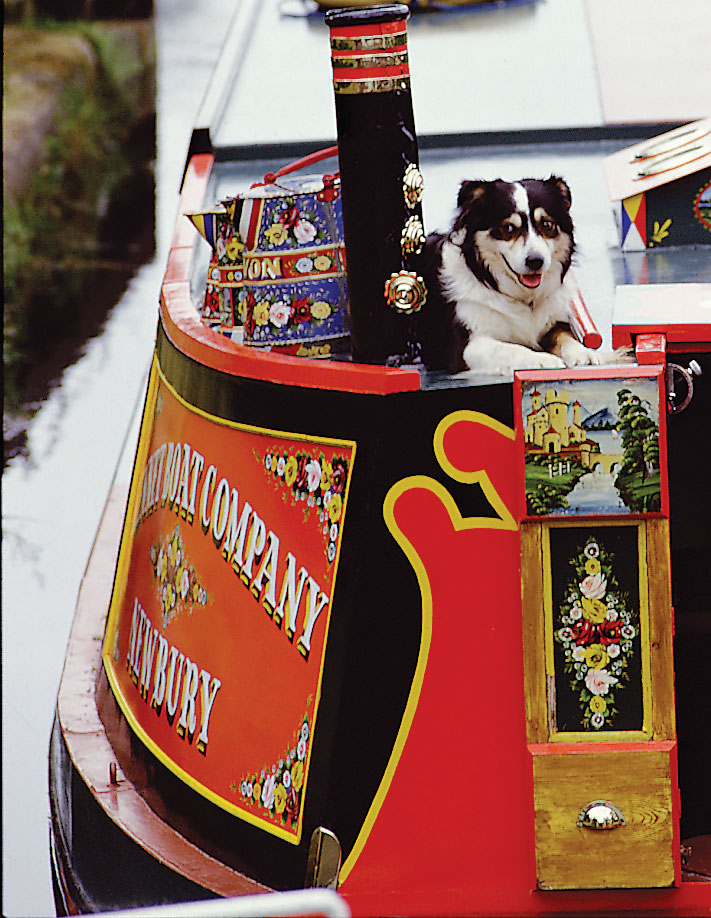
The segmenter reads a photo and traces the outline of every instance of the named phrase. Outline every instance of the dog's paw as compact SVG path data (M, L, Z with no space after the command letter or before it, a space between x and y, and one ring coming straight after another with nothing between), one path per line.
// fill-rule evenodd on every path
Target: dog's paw
M566 365L563 359L549 352L539 352L531 351L529 356L527 355L525 359L521 364L521 368L528 369L556 369L565 367Z
M580 342L573 338L569 338L561 343L561 357L565 366L570 367L594 365L599 365L600 360L596 352L586 347Z

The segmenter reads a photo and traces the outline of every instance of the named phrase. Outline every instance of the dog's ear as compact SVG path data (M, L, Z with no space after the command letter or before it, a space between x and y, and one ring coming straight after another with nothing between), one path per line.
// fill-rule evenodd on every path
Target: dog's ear
M457 200L457 206L462 210L468 209L484 195L487 183L479 180L467 180L461 183Z
M569 211L572 203L572 197L570 189L568 185L562 177L551 175L548 182L554 185L558 190L567 211Z
M452 228L453 232L461 235L466 223L466 217L476 210L476 206L485 194L487 182L478 180L467 180L461 183L458 195L457 202L457 213ZM453 240L460 244L463 240L463 236L462 239Z

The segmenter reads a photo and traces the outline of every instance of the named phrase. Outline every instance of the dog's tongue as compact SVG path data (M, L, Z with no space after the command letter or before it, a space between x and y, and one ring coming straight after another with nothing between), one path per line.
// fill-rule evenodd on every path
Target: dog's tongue
M528 288L536 288L541 284L542 274L520 274L519 278L522 284Z

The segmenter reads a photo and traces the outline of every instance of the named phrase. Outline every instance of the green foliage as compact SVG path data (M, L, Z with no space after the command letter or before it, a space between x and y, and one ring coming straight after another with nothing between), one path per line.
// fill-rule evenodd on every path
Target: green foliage
M6 204L4 216L4 334L5 406L12 410L20 405L24 374L52 343L39 339L58 337L79 322L81 310L92 308L88 292L95 279L96 241L101 218L112 193L136 166L136 159L126 148L130 130L141 113L136 110L136 99L118 88L126 83L126 70L130 67L128 49L95 24L47 25L53 31L80 32L93 43L99 59L98 79L79 79L69 82L61 94L52 132L46 139L42 163L33 176L29 187L16 204Z
M659 510L661 504L660 489L659 436L658 426L649 416L647 410L639 396L631 393L629 389L623 389L618 392L618 428L622 435L624 454L615 485L624 503L632 512L651 512Z
M580 478L589 471L578 459L564 459L565 463L570 463L570 471L550 478L547 468L551 462L557 463L559 459L557 455L540 454L526 457L526 496L528 513L532 515L543 515L568 507L567 496L575 487Z

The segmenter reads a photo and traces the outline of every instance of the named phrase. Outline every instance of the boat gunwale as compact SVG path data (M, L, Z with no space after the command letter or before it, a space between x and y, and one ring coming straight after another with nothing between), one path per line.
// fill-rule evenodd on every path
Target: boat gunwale
M181 353L203 365L230 375L307 388L381 395L421 390L421 378L418 370L287 356L236 343L213 331L202 322L191 296L190 277L195 252L196 232L184 215L202 208L215 157L212 153L194 154L189 161L181 193L177 218L160 295L160 319L170 341Z

